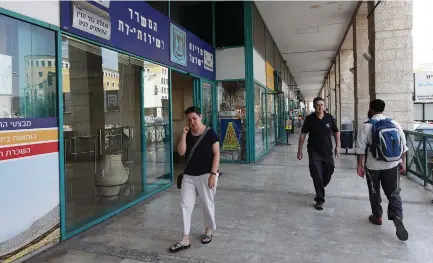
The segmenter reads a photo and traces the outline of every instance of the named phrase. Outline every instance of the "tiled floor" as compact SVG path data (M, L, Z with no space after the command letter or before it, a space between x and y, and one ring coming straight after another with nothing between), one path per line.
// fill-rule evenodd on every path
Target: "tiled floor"
M179 240L181 227L179 205L179 191L173 188L157 197L142 203L84 233L79 236L27 261L30 262L78 262L82 263L101 262L131 263L142 262L219 262L223 263L240 262L276 263L280 262L307 263L328 262L332 263L361 262L401 263L406 262L433 262L433 205L430 201L433 197L431 189L424 189L421 184L407 177L402 177L401 185L404 203L405 223L410 234L408 242L400 242L395 235L395 229L392 223L386 220L382 226L375 226L368 223L369 207L367 186L364 180L356 176L354 155L343 155L336 163L336 171L330 184L327 188L327 199L323 211L316 211L313 207L313 186L308 169L308 160L298 161L296 157L296 145L291 146L278 146L262 161L255 165L223 164L221 170L225 174L220 177L216 199L216 216L218 228L210 245L203 245L198 241L203 229L200 209L197 205L193 217L191 249L174 254L168 253L168 247ZM387 201L383 201L385 212Z

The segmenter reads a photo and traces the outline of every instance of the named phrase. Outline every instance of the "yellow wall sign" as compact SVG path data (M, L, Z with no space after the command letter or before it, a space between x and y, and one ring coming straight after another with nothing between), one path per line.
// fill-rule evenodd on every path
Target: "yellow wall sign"
M274 68L269 64L271 63L266 62L266 86L271 89L274 90Z
M231 150L241 150L240 144L237 136L235 130L233 122L228 122L227 129L223 143L222 150L230 151Z

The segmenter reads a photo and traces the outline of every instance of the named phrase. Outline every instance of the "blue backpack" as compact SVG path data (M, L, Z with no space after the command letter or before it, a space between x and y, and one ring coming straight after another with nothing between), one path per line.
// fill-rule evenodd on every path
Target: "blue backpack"
M372 142L370 146L373 158L381 161L390 162L398 161L401 157L403 153L403 148L402 139L399 130L396 126L391 119L387 118L386 119L378 120L371 119L366 122L372 124Z

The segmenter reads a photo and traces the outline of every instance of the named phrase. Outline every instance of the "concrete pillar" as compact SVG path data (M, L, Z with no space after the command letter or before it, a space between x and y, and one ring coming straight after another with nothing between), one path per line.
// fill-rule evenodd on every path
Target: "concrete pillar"
M354 74L349 70L354 67L354 59L353 50L340 50L340 81L341 103L341 123L353 123L355 120L355 107L354 84Z
M336 91L335 86L336 88L336 84L335 71L336 73L335 67L336 69L335 64L334 64L331 69L330 76L330 88L329 86L330 94L330 109L329 107L330 114L334 116L335 119L336 115L336 111L335 113L336 106L335 95Z
M354 121L355 131L357 131L359 125L366 121L368 112L370 99L369 88L369 72L368 61L363 56L364 53L368 54L369 48L368 25L367 17L368 13L367 3L365 1L359 9L353 24L353 46L354 50L353 55L355 69L354 78Z
M340 55L338 54L336 59L335 68L335 103L335 118L337 122L337 126L340 127L341 127L341 98L340 79Z
M381 3L374 9L375 5L374 2L368 2L368 11L374 10L371 15L368 19L369 27L369 50L372 58L369 62L370 84L370 97L384 100L386 104L385 114L399 122L404 129L413 129L414 104L412 99L413 93L413 42L412 33L413 3L410 1L387 1Z

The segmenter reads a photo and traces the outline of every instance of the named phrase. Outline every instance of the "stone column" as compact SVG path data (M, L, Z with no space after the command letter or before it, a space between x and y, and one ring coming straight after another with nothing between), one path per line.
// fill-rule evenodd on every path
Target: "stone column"
M336 69L335 64L334 64L331 69L330 76L330 88L329 86L330 94L330 103L329 110L330 114L334 116L335 119L336 117L336 111L335 113L336 105L335 97L336 89L336 79L335 75Z
M335 66L335 112L335 116L337 123L338 127L341 127L341 98L340 79L340 66L341 68L340 61L340 55L338 54L336 59Z
M413 129L414 104L412 99L413 93L413 44L412 31L413 3L410 1L387 1L379 4L368 19L369 26L370 52L372 58L370 61L370 85L371 89L370 94L372 98L376 98L384 100L386 104L385 114L399 122L404 129ZM368 10L373 10L374 6L374 2L368 2Z
M354 78L354 74L349 70L354 67L354 59L353 50L340 50L340 80L341 102L341 123L353 123L355 120L355 109Z
M369 50L368 19L367 21L368 10L367 5L365 1L359 9L353 25L353 37L354 49L353 56L355 69L354 76L354 121L355 119L354 127L356 132L359 126L359 125L366 121L368 112L370 99L369 88L369 70L368 61L363 56L364 53L368 54Z

